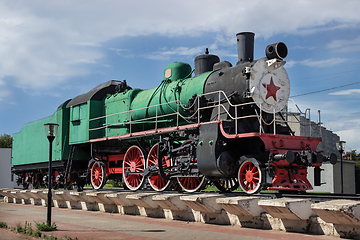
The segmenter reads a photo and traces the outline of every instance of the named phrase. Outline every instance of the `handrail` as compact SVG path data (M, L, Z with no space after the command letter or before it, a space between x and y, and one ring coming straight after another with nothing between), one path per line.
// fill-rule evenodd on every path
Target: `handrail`
M276 134L276 125L283 123L300 123L302 126L301 119L296 118L296 115L304 115L306 120L307 111L309 111L309 118L310 116L310 109L306 109L305 113L301 112L301 111L294 101L294 103L299 111L298 113L283 111L277 113L274 106L271 107L273 111L273 120L268 124L263 118L262 104L258 104L260 109L259 114L256 109L254 115L238 116L238 108L241 107L251 105L257 104L254 102L235 104L231 103L229 98L224 91L216 91L197 96L194 102L189 106L185 106L178 100L173 101L150 106L136 109L132 109L125 111L102 116L89 119L89 123L96 120L104 121L103 126L91 128L89 126L89 131L95 131L105 129L105 136L108 137L108 128L119 126L129 126L129 134L133 133L133 125L143 122L154 121L154 129L157 130L159 126L160 121L163 121L167 117L171 117L173 121L176 121L174 125L179 128L180 119L187 121L197 116L197 123L200 123L200 112L207 109L213 109L217 108L217 120L220 120L220 116L223 109L223 114L227 114L228 118L234 120L235 124L235 132L238 133L238 120L250 118L256 118L259 124L259 134L264 133L263 124L268 125L273 125L273 133ZM206 96L214 95L216 94L219 99L210 106L200 107L200 98ZM140 118L141 119L132 120L135 113L147 110L154 110L155 107L155 116ZM109 122L109 118L122 115L124 114L129 116L129 120L126 122L111 124ZM173 112L165 114L159 114L159 108L170 105L176 104L176 110L171 107ZM222 102L224 102L229 106L234 107L234 117L227 109ZM188 113L194 106L197 101L197 109L190 115L184 115L180 112ZM285 115L286 120L279 119L278 115L279 113ZM295 121L291 121L287 118L292 115L295 119ZM310 118L309 121L310 128L312 128ZM321 125L320 119L318 125ZM320 118L320 112L319 114L319 120ZM310 137L311 135L311 129L310 131Z

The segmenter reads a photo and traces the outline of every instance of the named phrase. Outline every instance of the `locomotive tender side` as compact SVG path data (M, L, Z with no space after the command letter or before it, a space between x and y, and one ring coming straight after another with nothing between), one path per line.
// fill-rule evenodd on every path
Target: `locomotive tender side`
M122 180L128 189L136 191L148 183L155 191L162 191L179 186L187 192L199 191L209 180L222 191L232 191L240 186L244 192L252 194L262 189L306 191L313 188L306 178L308 167L315 167L317 178L315 182L319 184L320 167L323 161L328 159L315 151L321 139L295 136L286 121L286 108L290 91L290 81L284 68L287 46L281 42L266 47L266 57L257 60L253 60L254 36L252 32L237 33L238 51L238 63L234 66L226 61L220 62L220 58L207 52L195 58L195 77L189 64L178 62L168 65L164 71L164 80L155 88L146 90L130 88L125 81L109 81L65 103L61 109L67 113L67 117L56 121L63 128L61 140L68 157L61 157L54 182L67 187L75 184L81 189L87 181L96 189L101 189L109 178ZM46 175L43 170L35 169L33 161L26 157L20 156L23 152L22 147L14 143L13 156L13 164L23 157L25 168L14 168L13 172L19 176L18 183L27 188L25 176ZM37 152L46 152L47 144L43 143L37 145ZM21 134L14 136L14 142L27 138ZM36 125L43 125L43 121L39 120ZM329 160L334 160L333 154ZM43 137L39 132L38 138Z

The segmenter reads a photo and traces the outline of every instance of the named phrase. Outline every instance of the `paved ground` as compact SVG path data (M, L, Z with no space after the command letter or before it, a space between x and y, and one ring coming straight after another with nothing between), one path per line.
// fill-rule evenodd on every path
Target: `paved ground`
M331 240L339 238L324 236L317 236L294 233L288 233L279 231L250 229L237 226L225 226L199 223L159 219L136 216L124 215L89 211L75 210L52 208L52 222L55 222L59 229L50 234L60 237L70 236L72 238L77 237L82 240L93 239L100 239L104 240L117 239L124 239L128 240L139 239L159 239L184 240L191 239L210 240L231 239L252 240L278 239L305 240L318 240L322 239ZM20 222L23 226L25 221L31 222L34 227L34 221L46 222L47 209L41 206L23 205L18 204L0 203L0 222L5 222L11 226L15 226ZM34 239L25 237L7 230L0 229L0 239Z

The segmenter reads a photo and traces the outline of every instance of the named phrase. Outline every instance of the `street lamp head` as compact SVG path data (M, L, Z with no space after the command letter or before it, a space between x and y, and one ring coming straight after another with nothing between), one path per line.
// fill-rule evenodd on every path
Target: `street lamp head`
M49 138L55 138L55 137L57 133L58 127L59 125L55 123L46 123L48 124L44 124L46 136Z
M336 142L336 147L339 152L343 152L345 150L346 142L347 141L340 141Z

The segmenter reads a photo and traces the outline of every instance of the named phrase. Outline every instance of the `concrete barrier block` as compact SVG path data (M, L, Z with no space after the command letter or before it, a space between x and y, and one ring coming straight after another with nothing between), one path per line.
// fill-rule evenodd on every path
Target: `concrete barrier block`
M360 201L348 200L332 200L324 202L317 203L311 204L311 208L323 221L330 223L342 225L349 225L360 226Z
M180 200L186 204L189 207L195 211L197 211L203 213L220 213L222 209L216 202L216 199L224 197L224 195L216 194L200 194L196 195L185 195L180 197Z
M216 203L224 209L229 213L235 215L240 216L259 217L264 210L258 205L258 201L265 198L255 197L245 196L242 196L238 197L232 197L220 198L216 199Z
M312 217L306 220L302 220L298 219L297 220L281 218L276 218L269 214L265 212L261 214L261 219L263 223L262 228L263 229L268 229L284 231L289 232L310 233L314 233L316 232L311 232L311 227L313 227L313 224L311 222Z
M112 192L102 191L95 191L93 192L87 192L86 195L88 197L95 201L98 205L99 209L99 211L104 212L118 212L118 208L117 207L111 200L104 196L107 194Z
M53 206L57 208L67 208L67 205L64 199L61 198L61 196L56 194L57 190L51 190L52 192L51 197L52 195ZM43 192L47 197L48 193L48 190L44 190Z
M140 214L139 209L135 206L133 202L132 202L126 198L127 196L133 194L132 192L115 192L106 194L105 193L105 197L112 201L117 207L118 208L118 212L122 214L133 214L131 215Z
M168 209L174 211L188 211L189 209L189 207L182 201L180 199L181 196L185 196L185 194L179 194L175 193L177 194L168 194L154 195L152 198L153 202L154 202L162 208L164 209Z
M14 193L18 196L17 197L21 199L21 203L24 204L30 204L31 202L30 203L30 198L28 196L26 192L28 190L19 190L21 189L14 191L17 193ZM12 192L13 194L13 191Z
M194 214L191 208L188 207L184 202L180 200L180 196L184 196L186 194L181 194L175 193L173 194L168 194L156 195L152 197L152 200L162 208L164 212L164 217L167 219L175 220L190 221L195 221Z
M154 217L164 217L164 213L163 209L159 207L159 205L155 203L152 199L153 196L161 194L162 193L158 193L154 192L156 193L137 193L129 195L126 196L126 198L138 207L140 215Z
M31 193L36 199L40 199L41 203L41 205L45 207L46 205L47 207L47 194L46 196L43 192L43 190L33 189L30 191Z
M221 208L216 202L216 198L222 198L225 196L222 194L200 194L196 195L192 195L180 196L180 200L184 202L187 206L191 208L194 215L194 218L196 222L210 223L215 224L230 224L230 220L229 216L226 211Z
M12 199L7 196L4 196L4 197L3 201L7 203L12 203Z
M83 208L81 206L80 200L79 202L75 197L72 196L68 190L58 190L60 191L55 191L54 194L62 198L65 202L68 209L79 209Z
M6 190L9 190L6 188L1 188L0 191L0 195L4 196L5 199L5 197L8 198L8 195Z
M30 201L30 204L35 205L41 205L42 203L41 204L41 199L37 196L32 193L31 190L21 190L20 192L28 197Z
M298 199L282 198L280 199L264 199L258 201L258 205L274 218L293 220L306 220L313 216L317 216L311 209L311 203L312 203L310 199Z
M85 192L69 191L70 195L79 201L81 205L81 209L87 211L97 211L99 210L99 206L98 205L94 200L87 196Z
M133 202L132 202L126 198L129 195L135 194L131 192L116 192L114 193L109 193L105 194L106 199L107 198L115 204L117 205L128 206L135 206Z
M21 198L20 199L18 195L17 197L15 190L13 189L7 189L3 191L5 195L9 198L7 199L11 199L10 202L13 203L18 203L16 204L22 203Z
M159 194L160 193L134 193L136 194L131 194L126 196L126 198L134 204L138 206L138 207L142 207L152 209L160 208L158 207L160 206L153 201L152 202L152 197Z
M4 202L10 203L14 203L13 200L14 196L11 193L11 189L5 188L3 189L1 189L1 195L5 196L4 197Z
M16 203L25 204L29 204L30 202L30 200L24 195L20 193L21 189L13 189L12 188L11 193L14 197L13 201Z

